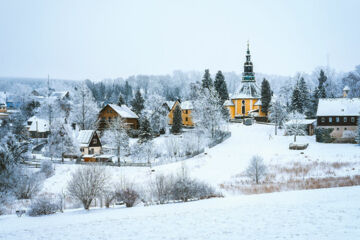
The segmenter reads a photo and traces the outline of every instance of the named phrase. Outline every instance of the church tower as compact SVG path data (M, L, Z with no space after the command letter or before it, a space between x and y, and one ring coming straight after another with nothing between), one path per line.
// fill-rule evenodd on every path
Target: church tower
M265 118L267 114L261 111L261 91L255 80L255 74L253 70L253 64L251 60L250 48L249 47L249 42L247 43L246 60L244 64L244 69L242 75L240 90L235 94L231 98L231 99L225 102L223 105L229 109L230 119L253 117L256 119L260 119Z

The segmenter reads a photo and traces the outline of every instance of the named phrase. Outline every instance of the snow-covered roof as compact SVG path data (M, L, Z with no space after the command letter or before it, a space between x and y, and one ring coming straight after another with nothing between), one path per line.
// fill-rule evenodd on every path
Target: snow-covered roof
M122 118L133 118L138 119L138 116L131 110L125 105L121 105L121 106L114 104L109 104L109 106L115 110L120 116Z
M227 100L224 102L224 106L234 106L234 104L231 100Z
M257 106L262 106L262 104L261 99L258 99L254 105Z
M319 102L317 112L317 116L360 116L360 98L322 98L324 99L319 99Z
M292 119L288 121L284 124L287 125L291 125L296 124L305 125L312 124L317 121L315 120L317 119Z
M63 91L61 92L53 92L51 93L51 97L55 97L61 99L65 97L69 92L67 91Z
M47 120L39 118L34 116L35 117L31 117L28 121L31 119L31 124L29 128L29 131L34 132L48 132L49 130L49 124Z
M175 103L175 101L165 101L165 103L169 108L170 110L172 108Z
M81 130L79 133L78 138L77 136L78 143L79 143L81 147L88 147L93 136L95 132L95 130Z
M180 106L182 110L189 110L193 109L193 105L191 101L185 101L181 103Z
M260 89L256 83L257 82L243 82L239 92L231 97L233 99L253 99L253 98L257 99L261 97L260 93Z

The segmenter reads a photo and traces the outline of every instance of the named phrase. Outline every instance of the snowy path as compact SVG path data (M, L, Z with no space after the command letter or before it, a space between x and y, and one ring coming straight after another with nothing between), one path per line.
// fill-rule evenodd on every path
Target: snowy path
M199 201L195 202L146 207L138 207L130 209L99 209L86 212L82 210L41 217L26 217L18 218L14 215L0 217L0 239L8 240L17 239L62 239L157 239L263 239L357 239L360 235L360 187L349 187L302 191L286 192L258 195L251 195Z

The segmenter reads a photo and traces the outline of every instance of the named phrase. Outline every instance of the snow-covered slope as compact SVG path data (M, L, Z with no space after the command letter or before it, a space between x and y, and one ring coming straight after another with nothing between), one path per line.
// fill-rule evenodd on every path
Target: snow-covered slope
M360 235L360 187L346 187L315 190L286 192L232 197L192 202L145 207L109 209L77 210L45 217L24 217L18 218L14 215L0 216L0 239L12 240L27 239L57 239L61 240L72 239L164 239L205 239L209 240L232 239L338 239L357 239Z

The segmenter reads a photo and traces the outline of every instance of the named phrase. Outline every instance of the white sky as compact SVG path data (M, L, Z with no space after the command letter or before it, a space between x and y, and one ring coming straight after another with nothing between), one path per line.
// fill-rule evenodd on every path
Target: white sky
M269 74L292 75L299 71L311 72L316 66L327 64L327 54L331 66L339 71L349 71L360 63L360 1L340 0L336 1L322 0L281 1L257 0L238 1L222 0L215 1L187 0L142 1L94 0L30 0L0 0L0 76L27 77L47 77L48 72L52 78L100 80L104 78L125 77L135 74L166 74L176 70L203 70L209 67L212 73L218 70L241 72L245 58L246 43L249 38L255 71Z

